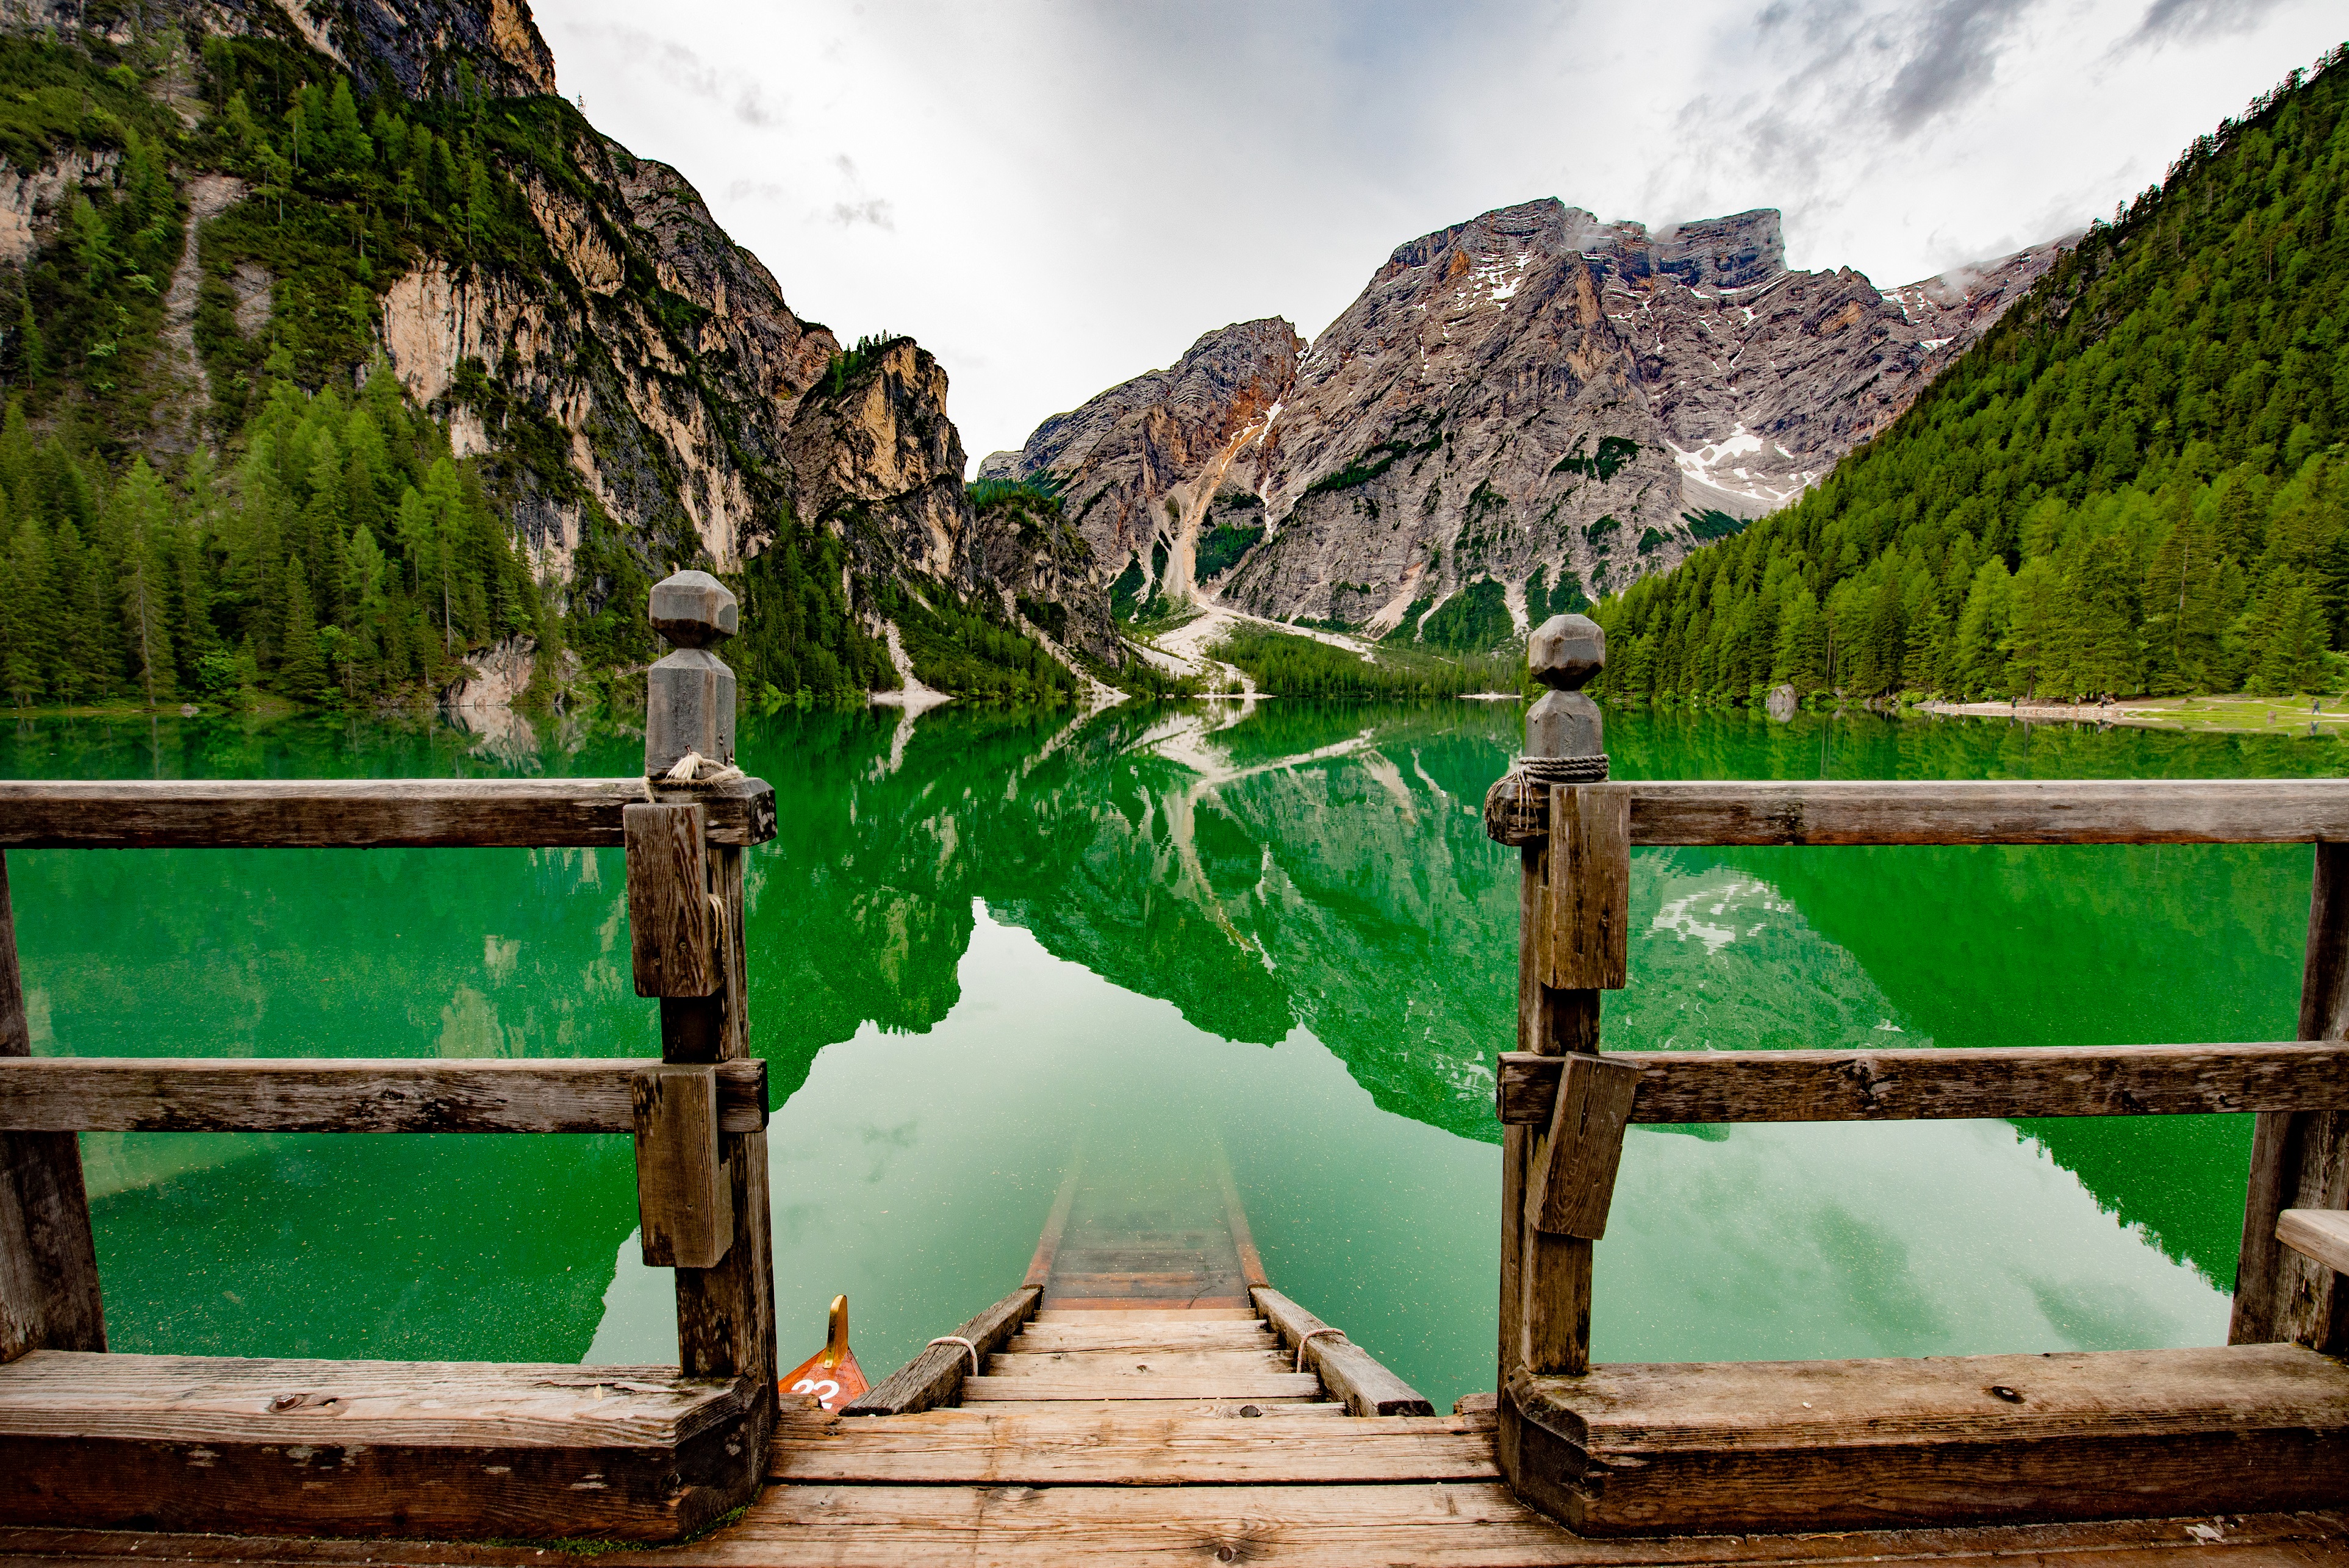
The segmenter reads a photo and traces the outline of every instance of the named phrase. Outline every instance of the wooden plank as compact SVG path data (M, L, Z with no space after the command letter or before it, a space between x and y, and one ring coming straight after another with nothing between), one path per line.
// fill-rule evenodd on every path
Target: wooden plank
M638 995L652 997L707 997L720 988L722 968L710 896L704 809L697 802L633 804L624 809L627 899L635 989Z
M1082 1150L1081 1147L1072 1153L1069 1169L1058 1191L1023 1282L1026 1285L1040 1288L1048 1284L1073 1202L1082 1165Z
M1628 981L1630 793L1626 785L1553 785L1551 791L1553 829L1540 942L1543 983L1555 990L1620 990Z
M1088 1310L1112 1310L1121 1308L1149 1309L1174 1304L1186 1304L1191 1309L1226 1308L1240 1310L1245 1298L1236 1295L1193 1295L1188 1292L1137 1294L1112 1295L1062 1295L1056 1292L1050 1298L1059 1305ZM1236 1275L1231 1281L1236 1289L1239 1285Z
M1180 1416L1194 1418L1259 1418L1276 1416L1281 1419L1350 1416L1343 1404L1324 1400L1284 1399L1159 1401L1127 1399L1077 1402L1056 1400L991 1400L983 1404L946 1408L931 1412L945 1419L973 1420L994 1415L1117 1411L1138 1415Z
M1264 1370L1195 1373L1117 1372L1103 1370L1006 1377L988 1375L964 1378L959 1398L966 1406L999 1399L1040 1400L1195 1400L1320 1399L1323 1387L1314 1374Z
M1183 1375L1289 1373L1293 1368L1290 1357L1277 1348L1257 1350L1201 1350L1197 1349L1026 1351L1009 1346L988 1358L987 1370L989 1377L1056 1376L1066 1374L1122 1375L1125 1374Z
M1219 1138L1212 1148L1215 1170L1225 1205L1227 1229L1239 1263L1243 1285L1253 1288L1269 1284L1258 1250L1254 1242L1226 1152Z
M2284 842L2349 839L2349 779L2146 780L1642 782L1630 786L1630 840L1634 846L1661 845Z
M2340 1275L2281 1245L2276 1228L2282 1212L2294 1209L2338 1210L2349 1206L2349 1119L2336 1099L2264 1109L2255 1130L2230 1336L2234 1344L2291 1339L2332 1352L2349 1347L2349 1311L2344 1311ZM2349 844L2319 843L2314 850L2299 1033L2303 1041L2339 1041L2349 1035Z
M2336 1273L2349 1272L2349 1212L2292 1209L2284 1211L2279 1217L2277 1239L2301 1255Z
M1279 1341L1261 1324L1216 1323L1198 1325L1171 1324L1161 1321L1123 1328L1032 1324L1008 1341L1003 1350L1011 1353L1046 1353L1077 1351L1255 1349L1276 1350Z
M1504 1393L1501 1429L1514 1433L1519 1492L1585 1535L1663 1534L2230 1513L2330 1505L2349 1495L2349 1367L2299 1346L2270 1345L2165 1350L1806 1362L1598 1366L1581 1378L1519 1378Z
M1607 1060L1634 1065L1641 1074L1630 1122L1796 1121L2242 1112L2295 1106L2349 1107L2349 1047L2334 1044L2223 1044L1974 1049L1609 1053ZM1496 1105L1505 1124L1544 1124L1552 1115L1559 1058L1505 1052L1498 1063Z
M645 1058L460 1060L431 1058L336 1059L313 1058L0 1057L0 1131L228 1131L409 1133L631 1133L635 1124L630 1084ZM733 1134L761 1130L767 1120L766 1063L747 1057L716 1066L721 1130Z
M0 1492L0 1523L144 1524L147 1528L411 1534L548 1535L581 1532L620 1539L665 1540L702 1527L753 1496L760 1466L741 1462L740 1448L757 1429L758 1390L749 1383L681 1381L675 1367L316 1361L81 1354L40 1349L0 1369L0 1460L12 1480Z
M1603 1237L1620 1158L1626 1121L1642 1078L1637 1068L1616 1057L1578 1054L1561 1057L1563 1090L1554 1094L1555 1109L1546 1143L1546 1161L1528 1196L1527 1222L1539 1232L1595 1240Z
M1522 1274L1525 1283L1523 1368L1537 1375L1578 1376L1590 1367L1590 1323L1595 1266L1593 1243L1585 1238L1543 1233L1527 1225L1524 1232L1526 1253Z
M1139 1303L1133 1307L1041 1308L1032 1315L1038 1325L1090 1325L1125 1327L1143 1322L1200 1323L1254 1323L1259 1321L1259 1313L1246 1307L1213 1307L1174 1308Z
M848 1416L906 1415L953 1403L968 1382L971 1357L958 1345L933 1345L841 1412ZM1023 1285L955 1329L954 1336L969 1341L982 1359L1002 1346L1034 1314L1041 1292L1037 1286Z
M726 1135L721 1143L733 1237L721 1261L710 1269L679 1267L675 1274L680 1360L689 1376L752 1377L771 1392L778 1374L766 1136L763 1130ZM719 907L723 985L711 998L662 1001L663 1057L668 1061L714 1059L721 1064L746 1059L748 1050L747 985L744 950L742 850L719 847L709 853L710 875ZM708 1026L674 1033L672 1008L701 1008Z
M1266 1320L1291 1349L1301 1347L1302 1365L1318 1373L1322 1382L1356 1416L1432 1416L1433 1405L1368 1353L1275 1289L1259 1288L1250 1293Z
M1979 1558L2024 1562L2035 1568L2328 1568L2349 1559L2349 1514L2313 1511L2227 1517L1771 1536L1713 1536L1640 1540L1579 1539L1558 1530L1551 1541L1481 1549L1463 1532L1417 1531L1404 1542L1437 1556L1401 1558L1353 1536L1289 1529L1246 1560L1323 1568L1358 1568L1367 1563L1433 1561L1468 1568L1527 1568L1531 1565L1678 1563L1903 1564ZM378 1568L386 1554L370 1542L54 1529L0 1530L0 1561L12 1565L180 1563L254 1568L281 1563ZM874 1532L807 1532L805 1554L769 1539L737 1546L729 1529L686 1546L608 1553L598 1560L616 1568L646 1568L667 1562L709 1568L807 1563L903 1563L881 1553L895 1545L886 1526ZM545 1568L554 1553L541 1547L410 1540L396 1554L401 1563L457 1568ZM997 1518L1006 1528L972 1540L951 1562L970 1564L1062 1564L1084 1560L1059 1553L1049 1535L1023 1531L1016 1505ZM1167 1563L1243 1560L1247 1542L1207 1545L1141 1522L1105 1548L1112 1561ZM753 1507L750 1520L763 1522L767 1509L788 1501L780 1491Z
M92 780L0 780L0 848L261 848L621 847L625 840L623 810L647 799L642 779ZM745 779L694 790L708 813L710 841L736 847L767 842L776 832L772 789L763 779Z
M722 1261L733 1240L732 1191L722 1168L714 1066L663 1063L638 1066L632 1085L640 1243L645 1264L654 1267L710 1269Z
M1286 1405L1245 1422L1181 1414L1136 1414L1125 1408L1064 1407L1055 1411L999 1415L986 1411L931 1412L914 1417L858 1419L786 1413L771 1449L770 1480L799 1483L853 1481L882 1484L1065 1485L1239 1485L1363 1483L1418 1480L1488 1481L1497 1479L1488 1436L1454 1417L1342 1423L1290 1415Z
M1091 1563L1102 1562L1436 1564L1444 1567L1568 1562L1572 1541L1492 1482L1415 1482L1390 1485L970 1488L815 1484L777 1488L706 1560L733 1564L808 1562L849 1565Z
M100 1352L106 1348L101 1289L78 1140L71 1130L14 1129L0 1133L0 1363L10 1362L36 1348ZM0 1065L21 1066L29 1057L30 1042L4 854L0 854Z

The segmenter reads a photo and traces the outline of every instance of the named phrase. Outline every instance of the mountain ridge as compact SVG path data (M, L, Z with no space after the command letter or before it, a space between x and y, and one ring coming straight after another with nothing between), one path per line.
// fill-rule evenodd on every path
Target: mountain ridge
M1390 633L1469 588L1497 596L1516 628L1625 585L1780 505L1886 426L2071 242L2065 239L1884 292L1855 271L1788 271L1778 212L1768 208L1651 231L1546 199L1491 211L1398 245L1355 301L1287 367L1266 349L1294 328L1273 317L1204 335L1173 367L1133 378L1042 423L1019 451L989 454L981 475L1051 479L1105 565L1122 565L1134 602L1157 593L1226 600L1256 614ZM1167 425L1226 432L1210 451L1192 452L1161 438ZM1255 366L1243 392L1201 369L1236 357Z

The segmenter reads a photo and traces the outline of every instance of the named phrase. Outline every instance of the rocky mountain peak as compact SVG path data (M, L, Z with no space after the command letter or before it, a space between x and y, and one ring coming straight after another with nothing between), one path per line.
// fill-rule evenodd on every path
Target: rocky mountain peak
M1381 634L1472 588L1505 602L1518 628L1657 571L1790 500L1905 409L1923 386L2061 253L2064 241L1886 294L1857 271L1789 272L1780 211L1765 208L1651 229L1545 198L1493 211L1398 245L1355 300L1288 369L1284 323L1248 323L1204 336L1173 370L1151 372L1043 423L1019 454L995 453L984 473L1057 476L1106 570L1124 568L1161 593L1226 598L1264 614L1335 621Z

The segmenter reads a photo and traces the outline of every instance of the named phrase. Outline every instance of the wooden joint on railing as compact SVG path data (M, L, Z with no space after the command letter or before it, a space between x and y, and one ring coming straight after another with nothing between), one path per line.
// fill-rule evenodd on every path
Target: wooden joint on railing
M725 1257L732 1240L733 1216L730 1190L721 1155L715 1066L664 1063L638 1066L632 1082L642 1257L647 1266L705 1269L716 1266Z
M704 809L698 802L631 804L624 812L627 894L635 988L638 995L667 998L703 998L719 991L723 975L718 943L721 922L712 911Z
M1526 1201L1526 1223L1539 1232L1593 1240L1603 1238L1620 1159L1626 1125L1640 1079L1639 1068L1620 1059L1579 1054L1545 1059L1561 1064L1544 1161L1531 1183Z
M1539 960L1545 984L1557 990L1619 990L1628 984L1629 863L1629 790L1624 785L1554 785L1549 789L1552 823L1540 934Z
M1831 1051L1806 1050L1610 1053L1605 1060L1635 1071L1639 1081L1627 1119L1633 1123L1763 1122L2349 1110L2349 1045L2332 1043ZM1496 1112L1506 1125L1540 1127L1552 1121L1565 1057L1511 1051L1497 1058Z

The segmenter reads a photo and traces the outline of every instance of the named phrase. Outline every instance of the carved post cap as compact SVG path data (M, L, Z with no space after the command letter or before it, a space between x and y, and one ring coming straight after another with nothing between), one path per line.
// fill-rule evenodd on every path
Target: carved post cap
M676 646L647 671L646 747L647 778L662 778L690 753L721 767L733 761L737 680L732 671L708 646L737 633L740 616L736 597L707 572L687 571L676 573L652 587L647 614L652 627Z
M1552 688L1568 691L1578 690L1602 669L1606 658L1604 629L1585 615L1568 614L1553 616L1530 634L1528 645L1528 665L1535 680Z
M678 648L706 647L737 634L740 615L736 596L709 573L693 570L678 572L652 587L649 598L649 620L654 629Z

